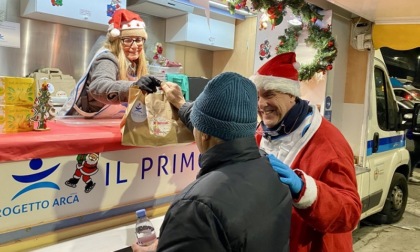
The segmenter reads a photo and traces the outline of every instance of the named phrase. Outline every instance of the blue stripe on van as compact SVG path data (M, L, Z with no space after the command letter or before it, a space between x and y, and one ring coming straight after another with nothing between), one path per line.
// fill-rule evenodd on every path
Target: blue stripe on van
M375 153L379 153L405 147L405 135L401 135L389 137L379 139L379 147L377 152ZM374 140L369 140L367 143L367 156L372 155L373 141Z

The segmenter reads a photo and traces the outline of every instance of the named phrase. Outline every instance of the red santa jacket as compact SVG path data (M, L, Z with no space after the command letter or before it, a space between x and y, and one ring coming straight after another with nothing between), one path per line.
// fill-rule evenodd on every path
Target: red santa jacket
M352 231L358 224L361 213L361 202L357 190L356 176L351 148L339 130L317 113L313 116L318 119L318 125L309 119L306 126L303 122L302 128L315 127L304 134L312 135L304 141L297 149L295 144L295 140L282 144L282 138L270 141L262 138L262 148L267 152L275 155L295 170L305 182L299 199L295 200L292 215L290 245L290 251L297 252L316 251L329 252L352 252ZM291 150L285 159L284 149ZM297 136L302 132L296 132Z

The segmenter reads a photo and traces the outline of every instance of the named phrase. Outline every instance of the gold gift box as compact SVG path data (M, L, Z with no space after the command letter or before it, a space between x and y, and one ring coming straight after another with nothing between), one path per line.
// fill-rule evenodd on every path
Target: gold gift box
M32 106L36 97L36 84L34 78L10 77L0 77L0 104L13 105L28 105Z
M33 122L29 120L32 116L32 106L5 105L0 105L0 133L13 133L18 132L33 131Z

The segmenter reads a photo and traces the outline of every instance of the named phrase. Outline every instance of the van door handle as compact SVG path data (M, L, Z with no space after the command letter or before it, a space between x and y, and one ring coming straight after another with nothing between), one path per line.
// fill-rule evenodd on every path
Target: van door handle
M372 153L376 153L378 151L379 145L379 134L380 133L376 132L374 134L373 140Z

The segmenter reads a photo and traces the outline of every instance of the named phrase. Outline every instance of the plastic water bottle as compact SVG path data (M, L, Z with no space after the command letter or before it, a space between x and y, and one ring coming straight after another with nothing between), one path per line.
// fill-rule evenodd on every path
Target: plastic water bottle
M154 229L153 225L146 215L146 211L145 209L141 209L137 211L136 210L137 222L136 220L135 231L137 239L137 243L141 246L147 246L153 244L153 243L156 239L155 229Z

